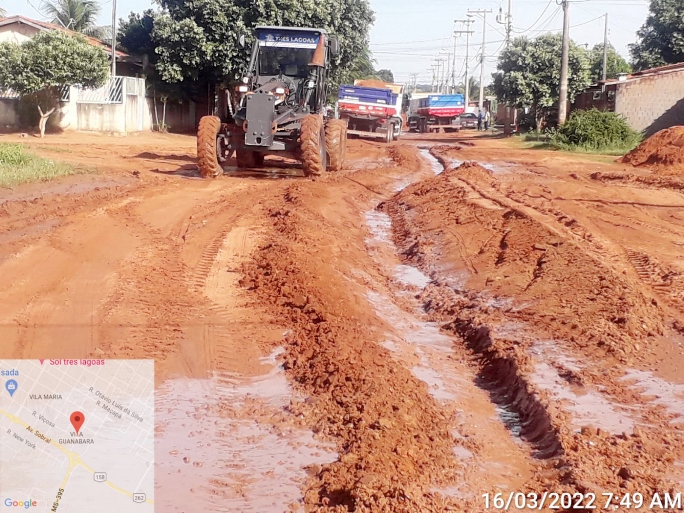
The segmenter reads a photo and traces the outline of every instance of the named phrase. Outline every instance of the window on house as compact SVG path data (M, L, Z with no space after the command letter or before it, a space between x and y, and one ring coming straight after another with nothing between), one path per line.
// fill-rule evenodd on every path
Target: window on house
M593 100L598 101L596 100L600 100L602 95L601 91L594 91L593 94Z

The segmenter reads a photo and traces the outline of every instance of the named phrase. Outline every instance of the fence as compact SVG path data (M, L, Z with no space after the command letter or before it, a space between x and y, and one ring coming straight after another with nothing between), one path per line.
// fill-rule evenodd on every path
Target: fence
M66 87L62 90L59 109L51 117L49 126L65 130L77 130L120 133L138 132L152 129L155 105L152 98L146 98L147 89L145 79L119 76L109 78L102 87L95 89L84 89L77 87ZM196 105L188 101L181 103L168 101L166 123L175 131L195 130L196 125ZM17 129L20 125L18 110L20 95L12 91L0 91L0 129L9 128Z
M130 77L109 77L105 85L96 89L76 89L77 93L76 101L79 103L118 104L123 102L123 97L124 79L131 79ZM133 81L137 79L132 79Z

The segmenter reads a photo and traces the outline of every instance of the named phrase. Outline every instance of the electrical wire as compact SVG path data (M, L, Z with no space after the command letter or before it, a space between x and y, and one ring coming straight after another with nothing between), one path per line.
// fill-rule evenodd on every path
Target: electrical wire
M544 15L553 2L555 0L549 0L545 8L541 14L529 28L522 31L518 31L513 28L510 31L515 32L519 34L523 34L530 31L541 19Z

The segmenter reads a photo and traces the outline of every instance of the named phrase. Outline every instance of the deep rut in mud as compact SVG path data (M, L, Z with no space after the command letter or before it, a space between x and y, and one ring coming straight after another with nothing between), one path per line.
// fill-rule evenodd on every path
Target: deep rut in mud
M671 474L679 455L662 460L662 447L672 447L682 434L671 426L670 418L620 382L628 368L604 364L613 357L624 364L635 361L629 356L639 353L640 339L667 332L666 312L656 310L656 303L645 297L625 277L608 278L610 270L556 230L550 231L500 196L492 172L471 163L456 164L439 176L408 187L380 207L392 217L394 240L406 262L417 266L433 280L421 295L428 318L438 322L472 352L478 371L477 383L490 392L491 399L503 408L502 417L513 432L532 445L536 458L551 458L553 466L538 465L535 477L524 484L527 490L548 490L550 485L569 492L640 490L656 493L675 489ZM587 362L580 366L549 359L537 347L543 338L564 339L564 347L604 360L603 367ZM598 411L613 412L620 421L616 423L596 417L582 403L592 404ZM536 311L535 303L552 304L555 295L561 309ZM568 288L565 279L574 276L585 276L584 284ZM541 377L542 368L558 377L551 383ZM433 149L445 164L451 164L441 152L452 148ZM606 294L600 290L608 287L621 292ZM598 311L594 307L598 299L604 306ZM642 404L643 411L637 413L634 404ZM635 311L644 311L643 316L631 317ZM621 303L631 306L625 311Z

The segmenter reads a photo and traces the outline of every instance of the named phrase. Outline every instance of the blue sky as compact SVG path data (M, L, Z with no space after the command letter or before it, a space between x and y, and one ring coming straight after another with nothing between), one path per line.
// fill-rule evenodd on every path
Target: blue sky
M491 9L494 13L487 15L485 83L495 69L497 53L502 46L505 30L495 19L500 7L507 10L508 0L370 0L377 17L371 32L371 47L377 62L377 67L392 69L397 82L408 81L410 73L419 73L418 82L430 83L433 60L441 56L446 59L447 52L453 53L454 40L449 37L455 28L464 28L453 23L455 19L464 19L468 9ZM576 0L570 4L571 36L576 42L592 46L603 41L604 27L603 15L608 12L609 26L609 40L623 56L628 57L628 44L634 42L636 32L645 20L648 12L648 0ZM562 27L562 13L555 0L511 0L514 35L534 36L547 32L560 32ZM0 0L0 4L11 14L21 14L38 19L43 19L39 12L41 0ZM476 17L471 27L474 32L471 37L470 72L479 75L478 53L481 47L483 22L481 18ZM140 12L151 5L150 0L117 0L118 17L125 17L132 10ZM456 74L463 75L465 52L465 36L456 40ZM111 24L112 0L101 0L103 10L101 24Z

